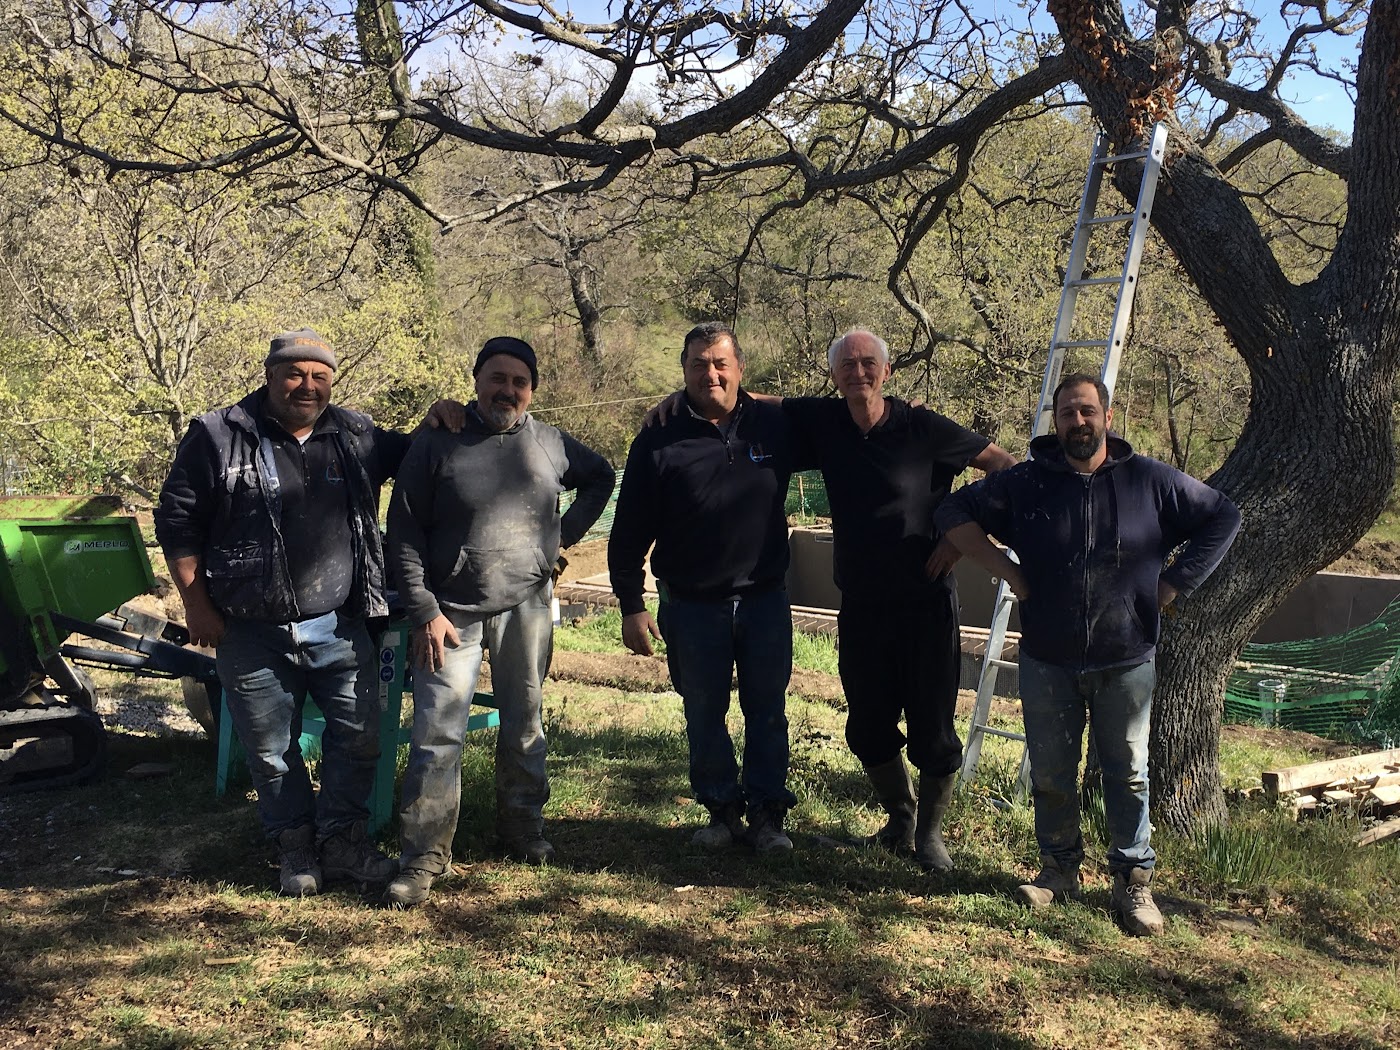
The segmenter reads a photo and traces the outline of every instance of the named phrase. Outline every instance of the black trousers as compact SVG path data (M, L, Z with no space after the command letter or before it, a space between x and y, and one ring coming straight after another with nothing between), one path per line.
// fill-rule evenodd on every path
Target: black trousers
M846 740L853 753L867 767L880 765L896 758L907 742L908 761L922 772L937 778L960 768L963 747L953 724L960 674L960 645L956 590L940 588L923 601L895 601L843 596L838 619L840 675L848 705ZM901 715L906 722L907 738L898 726Z

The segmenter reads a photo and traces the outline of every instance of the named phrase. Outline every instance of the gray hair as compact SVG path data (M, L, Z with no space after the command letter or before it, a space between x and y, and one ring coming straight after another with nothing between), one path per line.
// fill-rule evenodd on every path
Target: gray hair
M828 347L827 356L829 369L835 371L838 358L844 347L845 342L850 336L859 335L867 336L875 342L883 362L888 365L890 358L887 343L877 335L865 328L854 328L838 336Z

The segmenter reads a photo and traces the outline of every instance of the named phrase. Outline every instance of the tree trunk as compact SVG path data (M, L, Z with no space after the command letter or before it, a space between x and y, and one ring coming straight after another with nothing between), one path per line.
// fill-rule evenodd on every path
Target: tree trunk
M592 369L591 376L595 381L599 378L598 368L602 365L604 351L601 315L593 295L589 267L581 255L573 251L567 251L564 256L564 266L568 279L571 293L578 315L583 338L585 359Z

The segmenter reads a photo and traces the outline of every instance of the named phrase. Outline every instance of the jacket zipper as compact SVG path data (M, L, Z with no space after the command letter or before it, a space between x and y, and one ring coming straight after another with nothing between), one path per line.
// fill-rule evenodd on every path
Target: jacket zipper
M1082 627L1083 647L1081 655L1081 670L1087 666L1090 643L1090 568L1093 546L1095 538L1093 524L1093 509L1094 499L1093 486L1095 475L1090 475L1084 482L1083 506L1084 520L1084 541L1085 557L1083 566L1082 605Z

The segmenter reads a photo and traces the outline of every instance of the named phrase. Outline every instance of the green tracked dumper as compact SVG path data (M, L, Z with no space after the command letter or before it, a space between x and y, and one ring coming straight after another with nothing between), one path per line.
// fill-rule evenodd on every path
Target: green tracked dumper
M131 621L108 613L156 585L138 525L115 497L0 497L0 773L0 794L89 781L101 773L105 756L105 729L95 709L94 688L83 666L98 666L160 677L189 677L217 690L212 658L181 648L183 628L159 620ZM68 644L73 633L106 643L101 647Z

